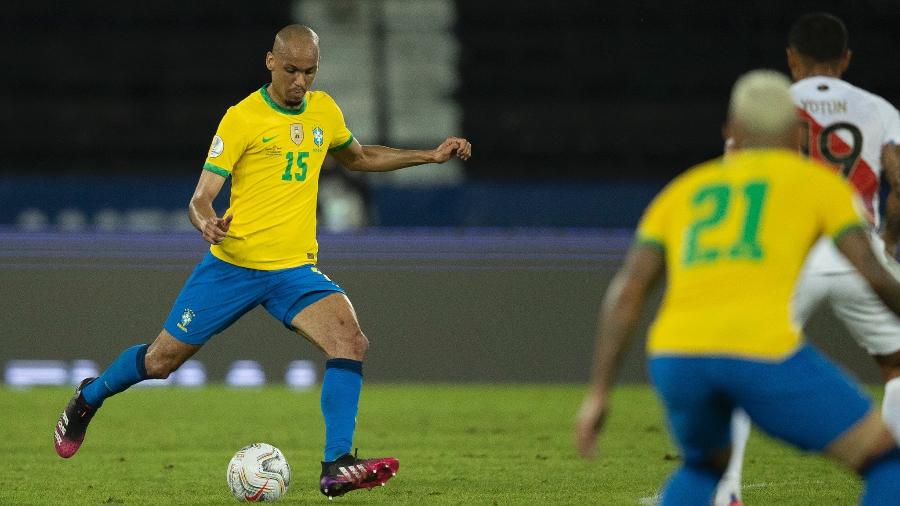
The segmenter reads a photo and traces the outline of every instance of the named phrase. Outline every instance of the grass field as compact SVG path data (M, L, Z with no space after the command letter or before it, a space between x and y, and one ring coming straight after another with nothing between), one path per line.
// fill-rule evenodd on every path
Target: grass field
M579 386L525 386L367 385L363 393L356 442L362 456L393 455L401 460L401 471L385 488L354 492L335 500L334 504L581 504L628 505L649 504L659 485L678 464L677 450L670 443L656 398L648 388L636 386L618 389L598 460L584 461L575 456L570 429L583 389ZM134 389L109 400L95 419L81 452L67 461L56 456L52 446L53 424L71 392L67 389L0 390L5 413L0 419L0 453L9 472L0 477L0 504L29 505L64 504L133 504L137 505L226 504L233 502L225 483L225 468L233 452L249 442L269 442L282 449L293 468L293 481L283 504L326 504L317 487L323 430L316 391L296 392L276 387L250 391L210 387L203 389ZM754 432L750 443L745 475L747 504L823 505L855 503L860 481L831 463L790 450Z

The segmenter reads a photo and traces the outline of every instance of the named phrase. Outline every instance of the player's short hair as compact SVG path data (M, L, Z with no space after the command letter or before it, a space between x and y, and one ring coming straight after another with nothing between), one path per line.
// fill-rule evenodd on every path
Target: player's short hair
M803 55L811 58L819 62L827 62L839 59L845 54L848 46L848 35L846 27L841 19L833 15L822 12L817 12L804 15L797 20L790 29L788 39L788 45Z
M739 123L750 135L767 137L781 135L793 124L797 122L797 115L790 91L791 82L784 74L773 70L762 69L750 71L739 78L733 87L729 107L729 117L732 122Z

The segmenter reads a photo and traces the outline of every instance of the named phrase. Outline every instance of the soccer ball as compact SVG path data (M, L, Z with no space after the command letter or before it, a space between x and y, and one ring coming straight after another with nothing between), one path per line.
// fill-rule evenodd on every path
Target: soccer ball
M232 494L239 501L253 502L276 501L287 491L291 477L291 469L286 459L280 450L268 443L255 443L242 448L233 456L228 465L226 475L226 479Z

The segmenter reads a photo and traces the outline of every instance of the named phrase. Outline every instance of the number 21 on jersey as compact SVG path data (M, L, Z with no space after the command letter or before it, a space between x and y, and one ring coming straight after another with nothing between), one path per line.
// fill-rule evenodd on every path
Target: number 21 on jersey
M751 181L737 187L723 182L700 187L690 200L693 208L708 207L709 211L702 214L689 225L685 238L683 264L689 266L712 263L721 260L761 260L764 256L764 251L758 240L760 222L768 190L768 184L764 181ZM746 202L739 232L733 243L723 247L701 245L703 236L721 226L729 215L735 212L735 202L740 198Z

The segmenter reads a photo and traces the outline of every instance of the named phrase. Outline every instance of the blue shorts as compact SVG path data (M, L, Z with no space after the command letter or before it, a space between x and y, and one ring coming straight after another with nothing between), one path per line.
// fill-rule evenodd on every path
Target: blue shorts
M667 412L669 425L686 463L704 463L715 452L731 445L730 420L735 407L742 407L758 427L772 436L806 450L821 451L869 412L872 404L849 376L810 345L804 345L798 352L781 362L765 362L734 358L661 356L650 359L650 374Z
M181 342L198 346L224 330L244 314L261 303L268 312L292 330L291 321L304 308L333 293L344 293L343 289L312 265L269 271L244 268L223 261L208 253L189 277L176 300L163 328Z

